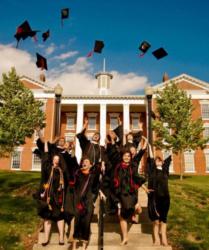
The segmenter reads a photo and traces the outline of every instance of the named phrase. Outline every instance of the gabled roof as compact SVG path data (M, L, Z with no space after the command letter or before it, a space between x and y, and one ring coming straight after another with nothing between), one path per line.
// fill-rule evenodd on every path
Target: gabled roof
M186 81L191 84L199 87L208 91L209 91L209 83L204 81L202 81L196 78L186 74L182 74L178 76L170 79L164 82L162 82L159 84L153 86L153 87L155 90L159 89L163 89L167 83L170 83L168 82L173 81L174 83L178 83L182 81L182 80Z
M38 87L41 89L42 89L47 92L55 91L53 90L54 89L48 86L42 82L35 80L27 76L24 75L20 77L20 80L25 80L25 81Z

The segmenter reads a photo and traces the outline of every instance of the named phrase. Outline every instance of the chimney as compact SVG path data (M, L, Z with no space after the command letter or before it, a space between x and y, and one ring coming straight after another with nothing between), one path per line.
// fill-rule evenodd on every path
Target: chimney
M45 74L42 73L42 75L41 73L39 77L40 81L45 82L46 80Z
M165 82L169 80L169 77L167 73L165 72L163 76L162 82Z

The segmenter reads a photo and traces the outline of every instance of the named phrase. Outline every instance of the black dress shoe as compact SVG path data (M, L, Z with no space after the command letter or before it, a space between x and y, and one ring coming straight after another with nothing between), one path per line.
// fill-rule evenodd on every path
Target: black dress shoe
M49 240L46 242L42 243L42 245L43 247L48 245L49 244Z
M66 243L63 242L59 242L59 245L64 245Z

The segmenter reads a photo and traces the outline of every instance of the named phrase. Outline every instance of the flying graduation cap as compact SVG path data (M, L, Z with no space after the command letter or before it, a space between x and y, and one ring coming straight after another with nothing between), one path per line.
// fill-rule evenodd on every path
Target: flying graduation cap
M169 54L165 51L165 49L161 47L161 48L158 49L152 52L153 56L158 60L163 58Z
M61 23L63 27L63 19L67 19L69 16L69 8L64 8L62 9L61 10Z
M46 58L41 55L37 53L36 52L37 59L36 64L38 68L41 68L41 70L46 69L47 70L48 69L47 66L47 62Z
M44 42L49 38L50 34L50 30L45 31L47 32L42 33L43 42Z
M37 31L32 30L27 20L25 21L19 26L18 27L15 35L13 36L15 37L17 41L17 46L15 47L18 47L18 44L21 39L25 40L25 39L29 37L33 37L35 41L37 40L36 35Z
M142 53L141 52L140 57L141 57L148 51L151 46L147 41L144 41L140 44L139 49Z
M87 57L91 57L95 51L95 53L100 53L101 54L104 47L104 42L99 40L96 40L94 45L94 49L90 52L88 53Z

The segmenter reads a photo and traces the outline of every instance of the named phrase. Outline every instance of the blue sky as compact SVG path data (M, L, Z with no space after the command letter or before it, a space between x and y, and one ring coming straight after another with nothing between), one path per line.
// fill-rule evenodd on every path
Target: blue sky
M167 72L170 78L185 73L209 83L209 1L205 0L194 1L188 0L163 0L159 1L153 0L142 1L138 0L88 0L61 0L57 1L41 0L32 1L20 0L0 0L1 17L0 28L0 44L7 45L15 47L16 42L13 36L16 30L17 26L27 19L30 23L32 28L42 31L38 35L38 44L29 38L19 43L19 51L28 52L31 56L31 60L35 62L35 53L37 52L47 57L49 70L56 69L56 77L59 73L58 70L63 71L66 66L70 67L76 64L76 60L85 56L93 47L94 40L104 40L105 46L102 55L97 54L85 61L85 65L84 70L93 74L102 69L102 61L105 56L107 64L107 70L111 71L115 71L119 74L128 74L132 73L138 76L143 76L147 78L147 82L154 84L161 82L163 73ZM138 57L138 46L144 40L151 42L151 48L145 56L141 58ZM161 46L165 48L169 55L161 60L157 60L152 56L151 52ZM60 9L67 7L71 8L70 18L64 21L64 28L61 27L60 14ZM41 40L41 33L49 28L51 32L51 38L44 43ZM63 70L58 59L61 54L65 54L70 52L75 53L62 61ZM0 67L4 63L0 58Z

